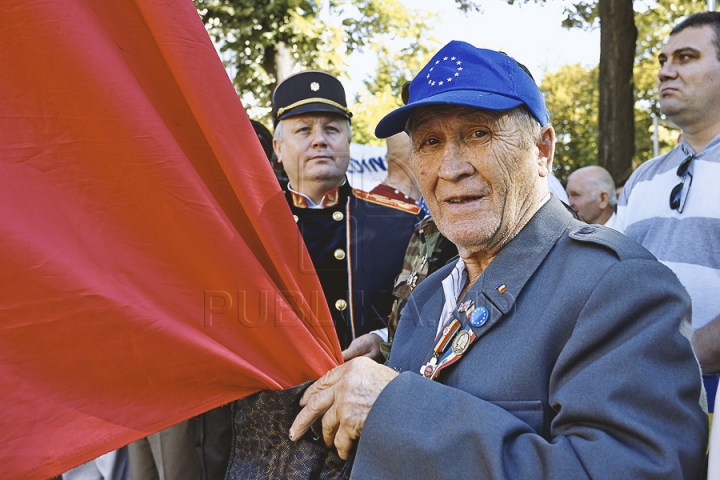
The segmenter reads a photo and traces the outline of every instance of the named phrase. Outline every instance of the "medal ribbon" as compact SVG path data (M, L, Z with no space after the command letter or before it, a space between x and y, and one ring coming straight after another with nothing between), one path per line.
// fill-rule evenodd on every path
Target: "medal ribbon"
M455 336L452 347L446 351L440 359L431 376L430 379L433 380L437 377L440 371L458 361L474 341L476 336L471 327L468 326L464 329L459 331ZM455 344L461 339L462 339L463 344L461 348L456 348Z
M454 336L458 329L462 326L461 322L453 317L450 322L443 330L436 340L433 349L434 353L439 356L445 349L450 341Z
M451 321L436 338L433 348L433 355L429 361L421 367L420 374L432 380L436 379L440 371L458 361L469 348L476 338L475 333L469 325L463 329L460 321L453 317ZM452 344L451 348L447 348Z

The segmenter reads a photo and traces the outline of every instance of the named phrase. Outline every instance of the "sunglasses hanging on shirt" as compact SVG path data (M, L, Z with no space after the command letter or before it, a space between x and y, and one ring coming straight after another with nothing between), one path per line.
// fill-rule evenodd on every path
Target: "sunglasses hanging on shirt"
M669 202L671 210L677 210L678 213L682 213L687 199L692 182L693 175L690 171L690 167L695 157L695 154L688 154L688 156L679 166L676 173L681 178L681 182L674 187L670 193ZM686 182L687 184L687 188L685 188Z

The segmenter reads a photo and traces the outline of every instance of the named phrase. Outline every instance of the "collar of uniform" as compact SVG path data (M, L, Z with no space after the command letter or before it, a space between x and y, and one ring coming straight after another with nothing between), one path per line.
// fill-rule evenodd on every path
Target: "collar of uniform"
M403 193L399 190L393 187L388 186L381 183L371 190L369 193L384 196L390 199L396 200L400 202L408 204L414 207L418 205L418 202Z
M528 280L535 272L572 220L572 216L555 196L552 196L536 213L520 232L500 252L481 275L476 284L472 286L465 298L473 299L481 294L488 298L504 315L510 311L522 289Z
M292 205L299 208L320 209L333 207L339 204L341 196L341 190L347 183L347 178L345 178L340 186L333 189L325 193L319 204L315 204L309 197L293 189L288 182L287 188L292 201Z

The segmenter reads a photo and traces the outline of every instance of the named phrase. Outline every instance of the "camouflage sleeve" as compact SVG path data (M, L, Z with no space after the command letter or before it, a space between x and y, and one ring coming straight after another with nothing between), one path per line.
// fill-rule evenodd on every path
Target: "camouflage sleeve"
M457 255L457 248L442 235L431 217L426 217L415 229L411 237L405 254L403 268L396 280L393 293L396 298L388 322L388 342L381 345L381 350L387 359L388 358L399 319L410 295L416 286L420 284L426 277L444 265L451 259Z

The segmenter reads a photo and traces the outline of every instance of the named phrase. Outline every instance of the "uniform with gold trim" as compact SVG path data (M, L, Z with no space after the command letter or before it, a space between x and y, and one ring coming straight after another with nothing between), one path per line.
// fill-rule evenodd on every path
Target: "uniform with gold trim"
M385 326L392 307L394 282L403 265L404 254L415 225L420 219L420 206L351 188L346 179L343 184L325 193L320 205L309 205L312 201L294 188L292 181L286 190L286 197L302 235L323 289L324 295L332 315L341 347L346 349L354 338ZM277 87L273 95L275 127L282 120L299 114L337 115L349 121L352 115L347 107L344 89L339 81L329 73L318 71L305 71L287 78ZM347 154L349 160L349 140Z
M389 199L352 188L347 183L328 194L323 209L308 209L303 197L288 190L286 195L318 275L335 324L341 347L346 349L353 339L361 335L383 327L392 308L394 279L402 268L404 255L409 238L418 219L419 207L395 204Z

